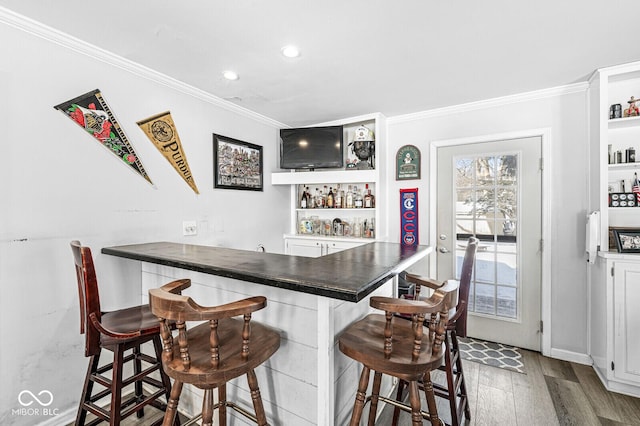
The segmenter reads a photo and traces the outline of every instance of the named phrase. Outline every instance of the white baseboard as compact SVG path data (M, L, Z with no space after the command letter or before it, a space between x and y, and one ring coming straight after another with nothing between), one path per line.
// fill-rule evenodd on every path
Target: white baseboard
M585 365L592 365L592 360L590 356L586 354L570 351L559 349L552 348L551 350L550 357L553 358Z

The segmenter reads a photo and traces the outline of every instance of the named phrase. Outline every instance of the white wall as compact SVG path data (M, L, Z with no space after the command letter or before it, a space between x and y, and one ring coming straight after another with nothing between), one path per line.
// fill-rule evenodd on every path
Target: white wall
M587 210L588 156L586 90L550 91L537 96L517 96L504 101L487 102L464 106L457 112L455 108L389 119L389 156L387 165L392 174L395 170L394 155L400 147L409 143L419 147L422 155L422 180L396 181L392 175L389 179L389 198L391 205L389 217L389 241L399 241L399 211L399 188L419 187L420 231L420 244L429 244L429 192L434 186L429 180L429 142L546 128L551 128L551 152L545 154L545 173L551 173L552 192L547 195L553 211L550 226L551 241L545 242L545 250L551 250L551 349L552 355L575 360L586 359L587 321L586 271L584 250L585 220Z
M282 235L288 226L289 188L270 186L270 174L277 166L278 123L221 107L217 104L100 61L0 23L0 120L2 156L0 170L0 342L0 425L34 425L45 419L12 414L12 410L21 408L17 396L23 389L36 393L47 389L55 397L50 409L75 410L87 364L79 328L78 296L69 242L74 238L92 247L99 278L104 310L135 303L140 293L140 263L102 255L99 248L112 245L162 240L215 245L252 250L260 243L270 252L283 252ZM127 167L53 106L99 87L155 184L155 188ZM213 189L212 132L264 146L264 192ZM136 121L170 109L200 194L196 196L136 125ZM182 237L182 220L198 220L198 236Z

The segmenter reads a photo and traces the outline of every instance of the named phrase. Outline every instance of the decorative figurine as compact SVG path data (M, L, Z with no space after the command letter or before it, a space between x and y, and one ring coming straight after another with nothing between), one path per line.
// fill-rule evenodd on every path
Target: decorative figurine
M629 104L629 108L625 109L624 112L624 117L629 117L638 116L640 115L640 111L638 107L634 104L639 100L637 100L632 95L629 101L627 101Z

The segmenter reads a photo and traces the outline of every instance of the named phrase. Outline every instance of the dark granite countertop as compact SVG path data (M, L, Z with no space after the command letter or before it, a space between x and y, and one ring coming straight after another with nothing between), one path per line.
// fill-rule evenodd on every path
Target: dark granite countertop
M430 246L407 247L397 243L374 242L325 256L314 258L196 245L166 242L156 242L103 248L101 253L110 255L226 277L353 302L358 302L388 280L410 265L427 255L431 250Z

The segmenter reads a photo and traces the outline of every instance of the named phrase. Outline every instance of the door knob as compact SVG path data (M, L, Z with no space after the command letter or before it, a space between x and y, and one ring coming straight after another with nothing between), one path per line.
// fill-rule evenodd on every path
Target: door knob
M446 253L451 252L445 247L442 246L438 248L438 251L441 253Z

